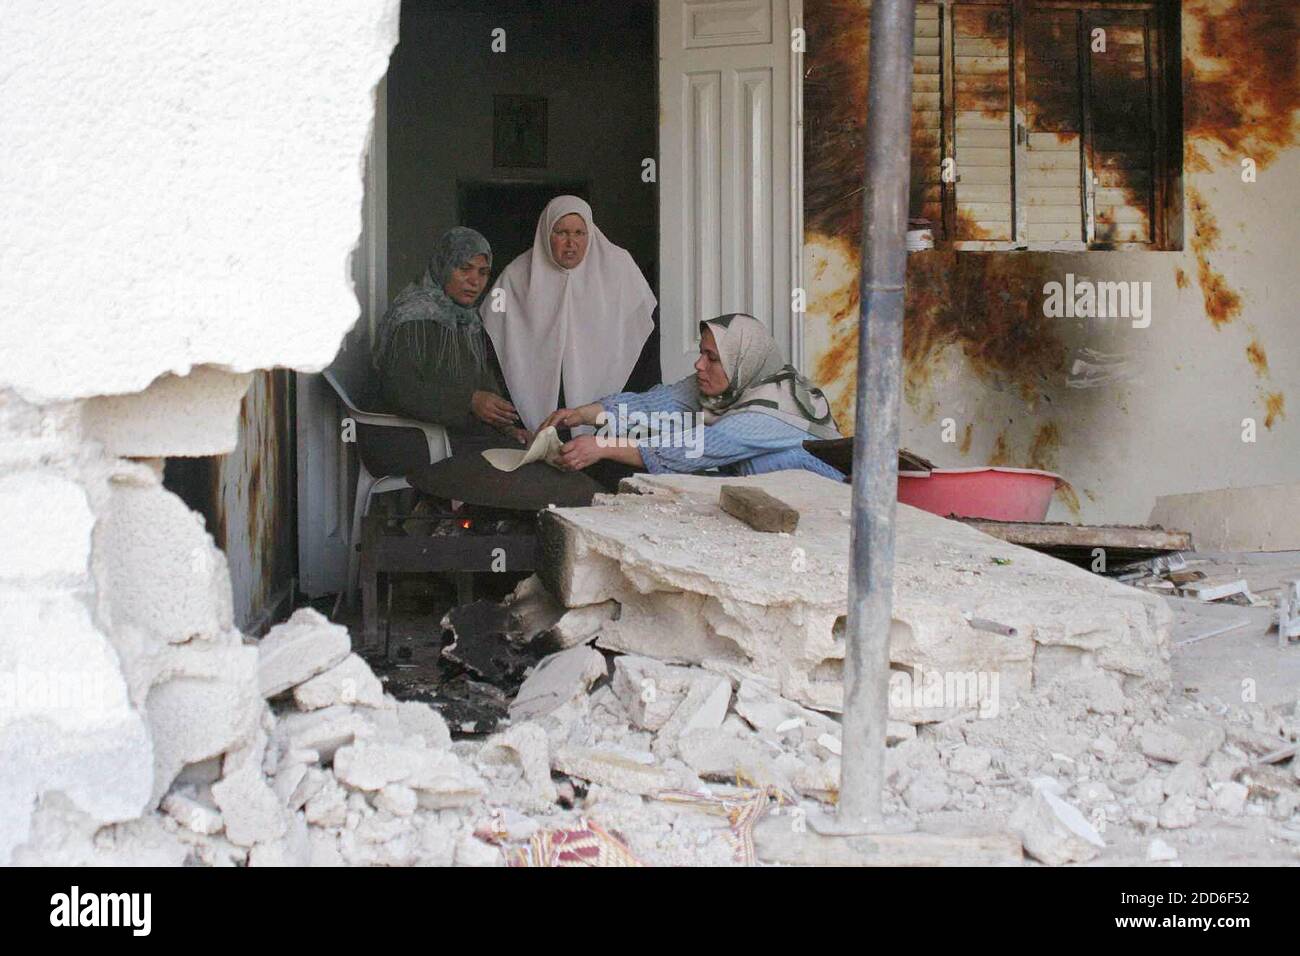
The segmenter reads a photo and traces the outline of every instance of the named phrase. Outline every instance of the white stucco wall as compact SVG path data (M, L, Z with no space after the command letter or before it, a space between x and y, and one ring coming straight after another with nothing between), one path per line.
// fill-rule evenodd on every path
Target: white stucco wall
M255 654L232 624L230 573L199 518L161 484L158 458L230 452L247 370L277 366L317 369L328 363L359 313L348 262L361 230L362 162L378 83L397 38L398 0L352 0L184 4L163 0L111 3L55 0L9 5L0 42L0 478L0 767L0 865L24 844L37 803L61 792L93 825L134 818L154 804L181 767L236 747L258 726ZM13 687L69 686L71 693L12 693Z
M347 261L359 233L364 144L373 113L373 93L397 36L398 0L343 0L196 4L143 0L106 3L55 0L8 5L0 41L0 216L5 238L0 250L0 384L35 402L139 391L160 375L207 363L238 371L281 365L317 369L327 364L358 313Z

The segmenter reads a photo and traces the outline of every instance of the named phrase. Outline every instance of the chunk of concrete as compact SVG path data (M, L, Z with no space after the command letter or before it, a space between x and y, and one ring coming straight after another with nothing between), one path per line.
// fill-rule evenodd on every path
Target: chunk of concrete
M1233 781L1215 783L1211 786L1210 801L1213 808L1217 811L1229 816L1239 816L1244 812L1249 790L1244 784Z
M373 742L359 742L339 748L335 755L333 763L335 777L343 784L353 789L367 791L378 791L391 784L405 782L412 778L420 768L425 754L423 750L408 746Z
M1188 794L1177 794L1169 797L1161 806L1157 816L1159 826L1166 829L1179 829L1191 827L1196 822L1197 814L1196 800Z
M543 728L534 723L527 722L513 726L506 731L489 738L480 752L479 759L487 763L509 760L518 763L523 770L524 778L531 790L532 803L548 806L556 802L558 795L550 774L551 766L547 736Z
M262 709L262 699L257 690L258 655L253 648L194 641L188 645L166 649L161 655L167 668L147 694L144 707L153 744L154 781L151 802L155 805L186 765L200 762L236 748L252 736Z
M1055 866L1092 860L1106 845L1100 835L1079 810L1045 788L1038 788L1015 809L1009 821L1012 830L1020 835L1025 852L1044 863Z
M692 731L677 738L677 752L683 762L705 780L742 781L757 787L773 786L792 797L796 791L791 780L777 765L778 753L753 736L736 737L723 730L705 730Z
M921 773L914 777L903 792L903 800L909 808L918 813L932 813L944 809L952 799L952 794L947 785L944 777L936 773Z
M335 781L332 776L328 776L319 791L306 801L304 808L305 819L310 823L320 827L338 828L344 826L347 815L347 791Z
M668 664L645 656L628 654L616 657L610 687L623 705L635 725L643 729L657 732L664 726L682 701L693 684L695 675L701 673L698 669Z
M451 752L426 750L416 772L404 782L416 790L420 808L427 810L439 810L469 806L479 801L487 790L483 780Z
M375 792L395 784L401 784L415 791L420 808L437 810L468 805L476 801L485 791L483 781L450 751L428 749L416 746L370 741L359 741L354 744L340 748L334 759L334 772L338 781L355 790Z
M982 778L988 771L992 763L992 753L984 748L966 745L961 745L949 756L948 767L952 772L966 774L977 779Z
M1146 856L1148 862L1170 862L1178 859L1178 853L1176 849L1160 838L1154 838L1149 845Z
M381 681L374 675L369 666L359 655L349 654L341 663L296 686L293 693L295 702L301 711L317 710L337 704L357 705L374 708L393 707L391 699L386 698Z
M291 713L283 715L276 724L275 737L283 749L316 751L323 762L330 762L339 748L351 743L359 736L364 736L373 731L373 724L347 705L337 705L323 709L304 713Z
M442 749L451 746L450 733L445 720L436 710L424 702L416 701L399 701L397 705L397 716L400 729L404 736L417 735L430 749Z
M163 799L161 806L162 811L186 829L198 834L211 835L221 832L224 828L224 821L219 810L181 792L172 792Z
M1185 761L1179 764L1163 779L1163 791L1165 795L1170 796L1181 794L1187 794L1197 800L1204 795L1206 786L1205 775L1197 763L1190 761Z
M259 687L264 698L271 698L341 663L349 655L351 644L347 629L330 621L312 608L300 608L285 622L272 628L258 644L259 666Z
M510 719L515 722L531 720L547 715L587 691L591 684L607 672L603 654L585 645L579 645L544 658L524 682L510 707Z
M415 790L402 784L389 784L380 790L375 797L375 809L387 811L396 817L404 818L412 816L418 808L418 797Z
M839 723L826 715L780 697L758 681L748 679L742 680L737 691L735 705L736 712L757 730L778 734L786 732L781 729L794 721L807 730L803 735L806 740L809 735L816 736L829 733L838 738L840 731Z
M553 625L550 632L560 647L565 648L588 642L599 635L605 626L616 619L620 612L620 605L614 601L607 601L601 603L583 606L567 610Z
M286 833L288 814L280 800L256 768L247 765L231 776L225 777L212 787L213 798L223 817L227 838L234 844L245 847L251 847L258 843L277 840Z
M679 775L652 762L643 762L623 752L592 748L561 746L551 753L551 767L562 773L621 791L648 796L661 790L681 787L683 782ZM653 762L653 755L645 754L646 758Z
M1149 723L1142 728L1139 735L1139 742L1143 754L1150 758L1175 763L1189 762L1196 765L1203 763L1225 741L1225 732L1221 726L1207 721L1192 719L1179 719L1163 723Z
M679 736L699 730L715 730L721 727L728 713L732 692L731 684L728 679L702 672L692 683L685 697L659 731L655 743L656 752L665 755L672 754Z

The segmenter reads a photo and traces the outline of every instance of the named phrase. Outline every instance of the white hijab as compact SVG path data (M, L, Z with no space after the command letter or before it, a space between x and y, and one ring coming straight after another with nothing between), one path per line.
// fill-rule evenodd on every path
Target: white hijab
M628 251L612 243L594 223L589 205L578 197L565 195L554 198L544 209L538 222L533 248L512 261L483 300L479 310L502 367L511 398L525 426L533 431L556 406L562 374L567 405L577 407L621 390L630 375L653 328L652 313L658 301ZM549 238L557 221L573 212L581 216L588 227L588 247L582 263L570 270L558 265L552 255Z

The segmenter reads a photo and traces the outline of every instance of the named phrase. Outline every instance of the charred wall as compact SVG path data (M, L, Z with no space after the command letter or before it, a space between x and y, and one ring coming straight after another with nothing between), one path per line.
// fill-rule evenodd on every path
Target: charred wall
M910 256L905 327L904 442L939 463L955 466L995 463L1059 470L1078 493L1063 492L1053 517L1144 521L1156 494L1297 479L1300 436L1286 417L1286 383L1300 372L1300 340L1288 308L1300 286L1283 250L1297 241L1295 180L1300 167L1297 145L1297 5L1287 0L1188 0L1174 21L1172 88L1164 94L1181 161L1167 164L1170 251L975 252L941 248ZM805 9L809 38L805 83L805 281L808 286L808 370L827 388L841 424L852 427L857 337L857 269L870 3L866 0L810 0ZM1151 324L1143 329L1122 320L1050 318L1044 312L1047 284L1067 279L1150 283ZM1252 422L1255 441L1242 441Z
M293 374L285 368L260 372L254 378L240 408L238 445L229 455L167 459L164 484L202 516L217 546L225 553L231 574L235 623L245 633L260 634L285 612L292 597L296 574L296 485L293 468L294 436L292 410Z

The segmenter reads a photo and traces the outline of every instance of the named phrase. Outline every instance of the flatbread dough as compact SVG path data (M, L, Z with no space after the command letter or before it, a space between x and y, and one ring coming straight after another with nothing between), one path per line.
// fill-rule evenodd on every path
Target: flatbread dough
M482 451L483 456L495 469L506 472L512 472L524 465L537 461L543 461L555 467L563 444L554 426L550 426L538 433L527 449L494 448Z

